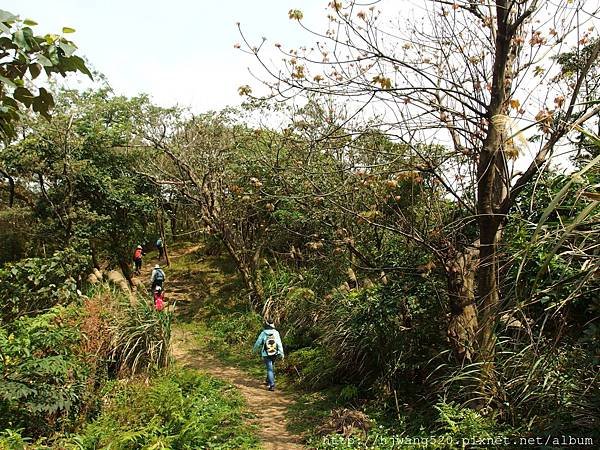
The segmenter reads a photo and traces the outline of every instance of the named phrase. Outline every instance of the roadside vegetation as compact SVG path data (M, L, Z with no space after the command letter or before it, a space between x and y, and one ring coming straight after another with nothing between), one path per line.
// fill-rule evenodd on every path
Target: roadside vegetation
M173 366L171 350L174 326L194 334L198 349L263 378L263 367L250 349L266 317L276 322L286 349L286 359L277 363L278 387L296 399L288 414L288 428L317 449L389 448L408 437L424 448L503 447L486 439L567 435L600 441L600 299L599 234L600 202L599 71L600 39L590 20L599 14L578 0L542 7L539 2L495 0L491 9L474 2L430 2L430 24L408 23L401 36L386 27L385 13L350 1L328 3L329 27L318 46L282 52L285 70L280 70L242 31L240 48L255 56L267 71L262 77L274 94L263 98L246 85L238 90L246 102L239 108L195 115L180 107L160 108L146 95L131 98L115 95L107 84L85 91L35 88L41 69L54 77L70 71L92 76L66 35L35 36L33 22L0 10L0 49L7 58L0 75L0 448L261 448L240 394L226 382ZM147 292L147 269L156 259L153 246L159 236L174 257L164 260L168 309L157 312ZM131 258L138 244L146 251L143 275L133 276ZM288 20L304 27L302 10L292 9ZM549 12L557 29L545 27ZM269 116L278 126L261 124Z

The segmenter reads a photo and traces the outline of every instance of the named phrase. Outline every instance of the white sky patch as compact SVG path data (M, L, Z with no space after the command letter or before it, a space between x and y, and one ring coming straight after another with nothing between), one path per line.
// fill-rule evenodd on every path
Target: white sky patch
M279 42L295 45L309 38L288 16L289 9L302 8L308 23L325 19L328 0L224 0L217 2L185 0L160 1L156 0L3 0L1 8L25 18L31 18L40 24L34 28L37 34L59 33L63 26L73 27L77 32L69 36L79 47L78 54L87 58L91 67L104 74L117 94L132 96L146 92L161 106L189 106L197 113L239 104L241 100L237 90L239 86L252 83L252 79L247 69L257 62L233 47L240 39L236 23L241 22L243 28L256 41L265 36L269 45ZM76 88L89 85L78 78L68 77L67 87Z
M241 40L236 23L240 22L243 30L253 45L260 45L263 35L266 39L264 50L271 68L283 68L282 56L274 47L274 43L281 43L284 49L296 48L301 45L312 47L319 38L302 29L297 21L288 19L288 10L299 9L304 13L302 23L311 30L324 31L328 26L327 14L331 13L327 0L223 0L219 2L184 0L171 0L167 2L156 0L4 0L1 7L24 18L31 18L38 22L36 33L58 33L65 25L78 30L71 37L79 47L78 54L86 57L92 67L104 74L116 93L131 96L146 92L160 105L189 107L196 113L238 105L243 100L238 93L238 86L249 84L256 93L261 93L260 84L248 71L248 67L262 79L267 79L255 58L234 48ZM384 0L375 4L375 8L384 11L383 19L398 30L408 17L424 18L431 6L423 0ZM67 87L76 88L90 85L84 76L69 76L66 82ZM534 145L526 149L519 165L531 159L531 153L536 150ZM536 111L542 106L530 98L527 106ZM600 0L588 0L586 7L591 10ZM382 108L373 107L372 114L382 114ZM518 128L529 124L517 119ZM369 8L373 2L365 2L364 9Z

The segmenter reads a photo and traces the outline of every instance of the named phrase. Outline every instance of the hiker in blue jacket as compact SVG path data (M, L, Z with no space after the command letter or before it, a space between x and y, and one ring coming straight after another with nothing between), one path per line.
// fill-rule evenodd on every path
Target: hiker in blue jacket
M253 348L253 352L256 353L260 350L263 360L265 364L267 373L266 382L269 391L274 391L275 387L274 362L278 357L284 360L284 352L282 343L279 332L276 330L273 321L267 320L264 325L264 328L258 337Z

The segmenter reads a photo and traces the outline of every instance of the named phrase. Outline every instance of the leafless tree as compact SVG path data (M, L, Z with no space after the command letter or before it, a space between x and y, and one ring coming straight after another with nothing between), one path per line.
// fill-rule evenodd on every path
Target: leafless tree
M273 63L265 39L257 46L242 32L243 50L255 56L260 65L256 78L267 86L271 98L289 99L310 94L342 99L346 108L353 107L357 117L372 111L377 120L374 126L394 140L411 145L420 161L419 167L433 173L459 208L477 220L477 236L471 243L449 238L446 246L414 235L416 241L431 248L446 270L452 314L448 332L459 355L468 359L473 355L482 367L482 387L490 394L494 387L495 329L500 313L501 290L499 283L498 259L503 227L517 196L544 170L554 153L580 125L598 118L600 104L581 101L590 98L590 79L600 51L600 42L596 28L600 7L596 2L519 0L431 0L427 2L402 2L403 7L416 9L420 16L391 18L382 12L394 8L391 2L362 2L354 1L330 1L328 8L329 28L321 32L305 25L302 10L290 10L289 17L307 31L315 43L310 47L286 50L285 45L275 44L284 64ZM430 155L419 151L418 142L436 142L447 146L447 157L433 161ZM577 55L580 62L567 71L559 62L559 55L568 51ZM240 94L252 95L252 88L240 87Z

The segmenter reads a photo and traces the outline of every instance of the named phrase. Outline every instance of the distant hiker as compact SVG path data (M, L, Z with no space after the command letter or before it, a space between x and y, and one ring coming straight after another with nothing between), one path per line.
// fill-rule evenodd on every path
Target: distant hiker
M144 254L143 249L141 245L138 245L134 253L133 259L135 266L135 273L139 275L141 270L142 264L142 257Z
M267 320L264 325L264 328L258 337L254 345L253 350L254 353L260 352L266 367L266 382L269 391L274 391L275 385L274 362L279 356L282 360L284 357L284 351L279 332L276 330L273 321Z
M155 308L157 311L161 311L164 309L165 305L164 294L164 290L160 287L162 286L157 286L154 290L154 304Z
M162 288L165 277L164 271L161 269L159 264L156 264L151 274L151 288L153 292L158 285Z
M164 245L162 239L159 237L156 242L155 244L158 251L158 259L161 260L164 256Z

